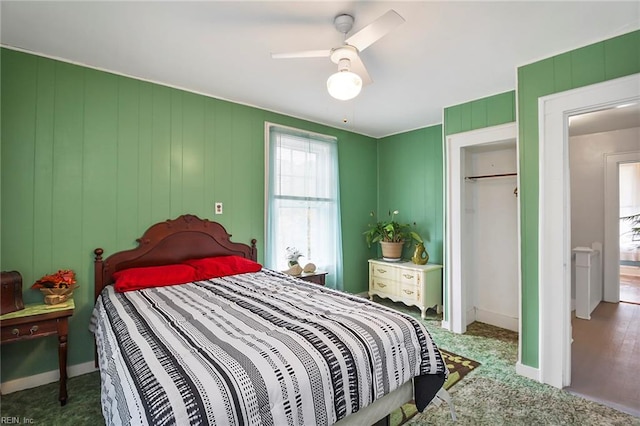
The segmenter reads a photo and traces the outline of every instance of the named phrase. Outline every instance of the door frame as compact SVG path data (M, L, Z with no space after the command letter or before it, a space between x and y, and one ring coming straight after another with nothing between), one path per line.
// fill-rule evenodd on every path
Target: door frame
M539 250L538 254L539 322L539 377L542 382L561 388L571 384L571 301L570 188L568 134L568 120L569 116L610 108L621 104L640 100L640 73L539 98Z
M517 138L517 124L514 122L446 136L446 156L447 162L446 185L447 203L445 237L446 254L448 260L445 264L445 271L447 278L447 298L445 302L445 310L448 320L441 325L454 333L464 333L466 329L466 307L467 299L464 275L462 247L463 243L464 203L465 196L464 191L465 148L475 146L488 145L508 141L516 141L516 154L519 158ZM519 331L521 331L521 292L521 272L518 268L518 279ZM518 203L518 265L520 265L520 207Z

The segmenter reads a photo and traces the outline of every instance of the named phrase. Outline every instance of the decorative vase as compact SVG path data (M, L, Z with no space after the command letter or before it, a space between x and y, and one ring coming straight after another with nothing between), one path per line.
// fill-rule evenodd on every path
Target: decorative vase
M383 260L392 261L398 261L401 259L403 247L404 245L404 241L396 242L392 242L380 241L381 248L382 250L382 254Z
M303 268L296 262L296 264L290 267L288 270L282 271L283 272L286 274L294 276L298 276L303 272Z
M415 247L416 246L413 257L411 259L413 263L419 265L423 265L427 264L429 259L429 255L427 252L423 243L416 243Z
M40 290L44 296L44 303L48 305L54 305L63 303L67 301L73 294L74 286L66 288L41 288Z

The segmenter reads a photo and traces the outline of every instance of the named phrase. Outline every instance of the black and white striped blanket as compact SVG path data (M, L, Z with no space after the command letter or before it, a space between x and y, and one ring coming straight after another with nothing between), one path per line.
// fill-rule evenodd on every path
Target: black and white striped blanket
M424 326L412 318L364 299L291 278L280 273L264 269L257 272L180 285L117 294L111 286L106 287L96 303L91 326L96 336L102 382L102 409L107 425L329 425L359 410L419 375L446 375L446 370L440 354Z

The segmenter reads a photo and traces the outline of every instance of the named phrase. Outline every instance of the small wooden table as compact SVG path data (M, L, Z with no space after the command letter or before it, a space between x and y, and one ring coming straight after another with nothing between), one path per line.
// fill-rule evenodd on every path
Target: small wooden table
M73 315L75 306L72 298L59 305L34 304L25 305L25 309L13 312L0 316L1 344L33 339L54 335L58 335L58 352L60 376L59 387L59 401L63 407L67 401L67 390L66 386L67 376L67 351L68 329L68 318Z
M315 271L317 272L309 273L302 273L298 278L302 279L302 280L324 286L325 284L325 278L327 274L327 272Z

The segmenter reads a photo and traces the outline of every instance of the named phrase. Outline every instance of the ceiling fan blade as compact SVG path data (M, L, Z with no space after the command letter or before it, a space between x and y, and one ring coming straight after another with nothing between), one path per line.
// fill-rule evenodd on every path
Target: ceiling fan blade
M390 10L370 24L365 27L347 39L346 43L355 47L360 51L362 51L375 42L387 34L405 21L398 13L393 10Z
M371 78L362 61L359 56L355 56L355 57L351 59L350 63L351 67L350 66L350 71L360 76L362 80L363 86L370 84L373 82Z
M279 59L302 58L326 57L330 56L332 50L310 50L308 51L295 52L287 53L271 53L271 57L274 59Z

